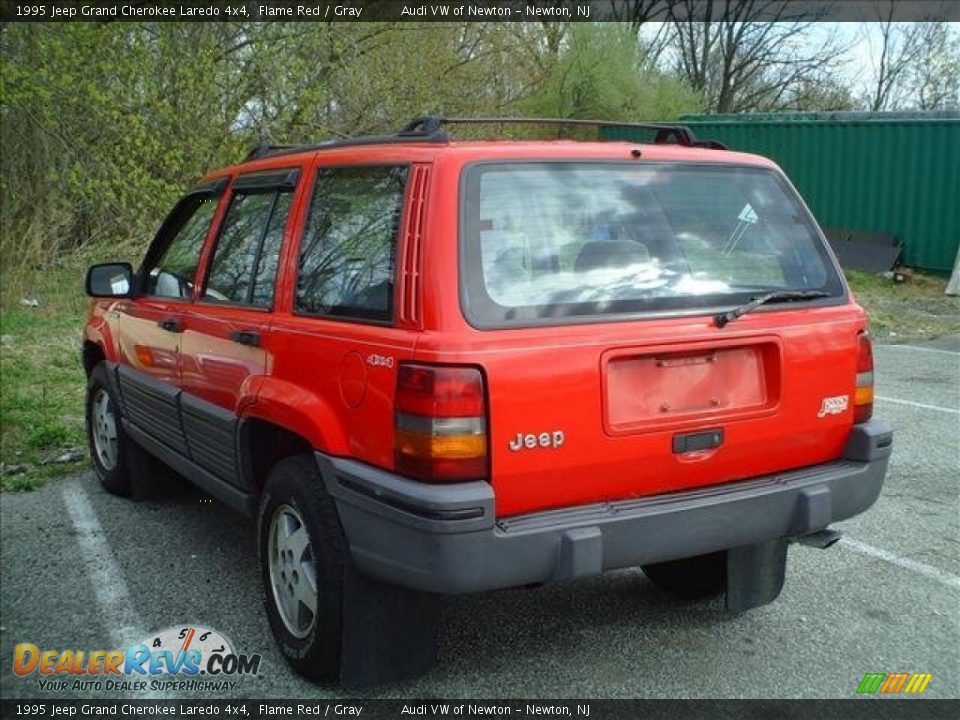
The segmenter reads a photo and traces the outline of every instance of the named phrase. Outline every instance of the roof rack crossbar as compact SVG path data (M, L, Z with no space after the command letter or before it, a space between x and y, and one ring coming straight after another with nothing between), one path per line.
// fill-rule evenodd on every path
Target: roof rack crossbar
M398 134L406 137L429 136L437 134L444 125L491 124L508 124L574 126L588 126L600 128L627 128L651 131L655 132L654 144L676 144L693 147L697 142L693 132L687 126L658 123L641 123L599 120L522 117L451 117L423 116L412 119Z

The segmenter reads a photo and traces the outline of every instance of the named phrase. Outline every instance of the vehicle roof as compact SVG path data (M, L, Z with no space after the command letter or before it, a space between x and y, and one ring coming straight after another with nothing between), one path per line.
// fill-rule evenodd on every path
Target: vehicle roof
M321 155L335 164L434 162L441 160L453 160L464 164L477 161L560 160L624 160L700 164L734 164L773 168L777 165L767 158L748 153L672 144L646 144L617 141L542 140L534 141L492 140L471 140L467 141L377 143L305 148L301 151L278 153L239 163L209 173L202 180L212 180L224 175L294 167ZM642 154L635 159L632 153L637 150Z

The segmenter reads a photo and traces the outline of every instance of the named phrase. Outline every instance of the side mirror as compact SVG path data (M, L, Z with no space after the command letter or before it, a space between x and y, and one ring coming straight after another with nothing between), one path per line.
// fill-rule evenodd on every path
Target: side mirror
M133 273L132 266L128 263L105 263L91 266L88 270L85 284L86 294L91 297L110 298L120 298L129 297L133 290Z

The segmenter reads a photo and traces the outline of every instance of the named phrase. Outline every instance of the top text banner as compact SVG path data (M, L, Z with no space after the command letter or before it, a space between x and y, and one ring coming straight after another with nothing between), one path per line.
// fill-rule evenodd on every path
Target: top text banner
M315 21L320 22L491 22L630 22L636 24L688 19L775 22L860 22L880 20L877 0L770 0L760 3L725 0L481 0L474 2L367 0L332 2L317 0L270 0L258 2L211 0L185 0L178 2L163 0L95 0L84 2L73 0L42 0L31 2L0 0L0 19L4 22L57 22L172 21L215 22L234 21L291 22ZM960 3L955 0L897 0L892 6L894 21L960 20ZM891 6L884 3L882 20L886 20ZM744 7L749 7L749 17L743 17Z

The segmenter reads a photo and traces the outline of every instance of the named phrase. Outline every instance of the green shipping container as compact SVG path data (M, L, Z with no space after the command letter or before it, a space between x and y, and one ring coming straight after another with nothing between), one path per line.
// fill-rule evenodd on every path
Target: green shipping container
M904 265L945 273L952 269L960 241L960 112L932 113L821 113L691 116L681 119L701 139L719 140L733 150L768 156L780 165L803 196L822 226L894 234L903 248ZM625 128L607 128L603 135L608 139L647 140L644 134Z

